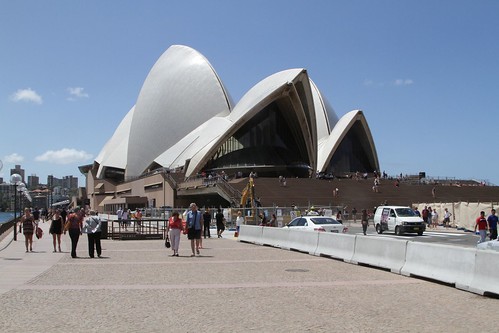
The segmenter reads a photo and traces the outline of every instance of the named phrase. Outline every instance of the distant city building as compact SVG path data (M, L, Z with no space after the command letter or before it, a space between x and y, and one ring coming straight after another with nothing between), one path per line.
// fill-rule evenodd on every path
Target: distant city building
M40 184L39 181L39 177L33 174L34 175L28 176L27 183L27 185L26 183L28 189L31 190L38 188Z
M72 191L78 189L78 178L73 176L65 176L61 179L57 178L50 174L47 178L47 187L51 188L52 189L59 187L63 189L67 189Z
M10 175L16 173L20 175L30 193L33 203L25 202L30 206L41 208L49 208L52 204L63 200L67 200L74 196L78 196L78 177L70 175L69 176L65 176L60 179L50 175L47 178L47 184L41 184L39 178L35 173L27 177L27 181L25 183L25 170L21 168L21 165L15 165L15 169L10 169ZM14 188L10 182L10 178L5 182L0 176L0 210L12 210L14 206Z
M20 175L22 179L21 181L24 183L25 183L25 170L21 168L21 165L15 165L15 167L14 169L10 169L10 175L17 174L19 174Z

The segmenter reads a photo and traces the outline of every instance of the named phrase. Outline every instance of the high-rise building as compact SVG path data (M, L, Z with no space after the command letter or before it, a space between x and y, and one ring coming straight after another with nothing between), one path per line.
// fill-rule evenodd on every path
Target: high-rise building
M28 189L31 190L35 189L40 185L39 182L39 177L34 174L30 175L32 176L28 176L27 185Z
M78 178L71 175L72 176L64 176L62 179L62 187L65 188L72 189L70 190L78 189Z
M15 165L15 167L14 169L10 169L10 175L16 174L16 173L20 175L22 179L22 180L20 181L25 182L25 170L21 168L21 165Z

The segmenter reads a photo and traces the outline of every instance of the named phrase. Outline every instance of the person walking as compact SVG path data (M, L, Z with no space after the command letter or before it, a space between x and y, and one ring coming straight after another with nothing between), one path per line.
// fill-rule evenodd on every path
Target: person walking
M481 210L480 215L476 220L476 221L474 229L475 233L476 233L478 227L478 229L480 237L478 244L485 242L487 231L487 221L485 218L485 212Z
M120 206L116 213L118 222L119 225L123 225L123 210Z
M32 251L33 251L32 247L33 241L33 236L36 225L34 217L31 213L31 212L30 208L25 208L24 212L26 213L21 217L21 223L23 231L23 234L25 238L25 242L26 252ZM28 250L29 247L29 251Z
M88 243L89 257L94 259L95 249L98 257L101 258L102 251L101 244L101 219L97 216L95 211L91 210L88 217L85 220L85 224L83 228L83 232L87 234L88 239Z
M123 209L122 215L122 219L124 227L127 232L128 228L127 230L128 227L130 214L130 210L128 209Z
M364 236L365 235L367 235L368 221L368 214L366 209L362 209L361 216L361 222Z
M341 210L338 210L336 214L336 220L341 223L342 223L342 214Z
M191 203L189 212L187 214L186 218L186 222L188 230L188 235L187 233L188 238L191 242L191 248L192 252L191 257L194 257L196 253L200 256L200 242L202 229L202 225L201 219L202 217L200 212L199 212L195 203Z
M354 223L356 223L357 215L357 211L355 207L353 208L351 214L352 212L352 218Z
M439 216L435 208L431 212L431 219L433 228L437 229L438 225L438 220Z
M53 251L55 254L56 250L56 246L58 243L58 248L59 252L62 252L61 247L61 237L63 230L63 219L58 208L57 208L51 218L51 222L49 230L49 233L52 234L53 240Z
M452 215L448 210L446 207L444 210L444 215L443 224L445 228L448 228L450 224L450 218Z
M236 228L235 237L238 237L239 235L240 230L240 226L244 224L245 220L243 216L241 211L239 211L237 212L236 223Z
M173 252L172 256L179 256L179 252L178 254L179 248L180 239L182 228L182 220L179 216L179 214L176 210L169 219L168 227L167 230L167 234L169 234L171 245Z
M216 221L217 233L218 238L222 238L222 234L225 229L225 226L223 220L224 220L224 216L220 208L218 208L217 213L215 216Z
M142 218L143 215L140 209L137 209L136 213L135 214L135 218L136 228L138 232L141 232Z
M40 217L40 212L38 208L39 207L35 207L33 211L32 212L32 213L34 220L35 223L38 224Z
M211 217L212 219L211 214L208 207L206 209L203 214L203 222L204 226L203 231L203 235L206 240L207 236L209 238L211 238L210 231Z
M66 221L67 216L67 212L65 207L63 207L61 212L60 213L62 219L63 227Z
M429 211L427 207L428 206L424 206L424 210L423 208L421 216L423 220L428 226L428 229L431 225L431 222L429 220Z
M79 207L75 211L69 214L64 230L64 235L68 230L71 241L71 258L77 258L76 251L79 237L82 233L82 228L84 213L80 213Z
M488 225L490 232L490 240L496 240L498 237L497 227L498 221L498 216L496 215L496 211L495 209L491 209L491 214L487 219Z

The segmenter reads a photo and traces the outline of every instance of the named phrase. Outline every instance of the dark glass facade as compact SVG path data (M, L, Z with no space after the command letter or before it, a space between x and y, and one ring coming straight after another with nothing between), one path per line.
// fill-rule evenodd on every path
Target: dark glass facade
M217 151L207 164L204 171L241 171L245 175L252 171L256 172L261 176L276 176L281 175L299 177L308 177L311 163L309 160L306 143L294 112L287 113L285 107L277 101L272 103L256 115L228 139Z
M375 157L369 144L369 140L363 127L360 121L356 121L341 142L338 148L331 159L326 172L336 175L358 171L361 172L372 172L376 170Z

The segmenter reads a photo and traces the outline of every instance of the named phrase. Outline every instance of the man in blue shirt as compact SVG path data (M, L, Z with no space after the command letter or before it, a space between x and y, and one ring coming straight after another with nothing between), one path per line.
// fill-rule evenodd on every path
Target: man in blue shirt
M498 217L496 214L496 213L495 209L491 209L491 214L487 219L488 224L490 232L490 240L494 240L497 239L498 235L497 230Z
M187 235L189 240L191 240L191 248L192 252L191 257L194 257L196 252L200 256L200 247L202 228L203 225L202 220L201 212L197 210L197 205L194 203L190 203L190 211L187 212L186 218L186 222L188 230L188 234Z

